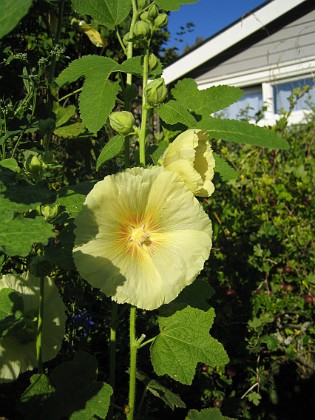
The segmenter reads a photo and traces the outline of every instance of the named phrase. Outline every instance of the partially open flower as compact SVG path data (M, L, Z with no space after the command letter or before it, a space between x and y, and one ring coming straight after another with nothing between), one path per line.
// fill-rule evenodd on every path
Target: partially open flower
M0 382L7 382L16 379L20 373L36 367L36 347L37 319L39 307L39 300L40 280L28 272L21 274L9 274L5 275L0 278L0 289L9 288L17 292L22 299L23 305L22 314L19 318L19 322L13 325L10 332L0 340ZM42 358L43 362L53 359L57 354L61 346L65 330L65 312L66 308L62 301L56 286L49 277L45 277L44 300L44 309L42 339Z
M168 147L160 160L160 164L164 166L166 170L178 173L184 180L189 189L197 196L204 197L210 196L214 191L214 186L212 182L214 174L215 161L213 156L211 147L208 140L207 132L197 129L189 129L179 135Z
M184 287L192 283L203 266L210 253L212 233L211 223L198 201L177 174L155 167L150 169L135 168L110 176L97 183L87 197L82 210L76 220L74 259L80 274L93 286L99 288L108 296L119 303L129 303L143 309L152 310L175 299Z

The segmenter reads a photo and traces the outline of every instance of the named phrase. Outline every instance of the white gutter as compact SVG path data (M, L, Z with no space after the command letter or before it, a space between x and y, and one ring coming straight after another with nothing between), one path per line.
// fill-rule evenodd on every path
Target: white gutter
M207 42L190 53L184 56L171 65L164 69L163 75L166 85L180 78L189 72L242 40L292 9L306 0L273 0L260 9L242 19L232 26L212 38Z

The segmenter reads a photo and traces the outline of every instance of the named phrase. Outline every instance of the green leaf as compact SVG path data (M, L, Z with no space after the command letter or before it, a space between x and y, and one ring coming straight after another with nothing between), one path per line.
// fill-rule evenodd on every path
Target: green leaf
M169 145L169 141L165 140L163 140L159 142L158 146L153 149L155 150L151 153L151 157L154 164L157 165L158 162L162 155Z
M215 159L215 172L219 173L219 174L223 181L229 181L237 178L237 172L223 159L216 153L212 153Z
M172 11L177 10L183 5L195 3L200 0L155 0L156 4L162 9L166 11Z
M248 400L252 402L255 406L258 406L260 403L262 397L261 396L261 395L256 392L252 392L247 395Z
M117 94L119 90L119 83L107 80L110 74L114 71L118 71L120 67L118 63L107 57L88 55L76 60L72 61L68 67L60 73L56 81L60 86L66 83L71 83L84 75L85 79L79 99L79 104L81 117L86 127L93 133L97 132L105 123L108 116L114 107Z
M131 0L72 0L74 10L79 13L84 15L88 15L95 19L100 23L110 29L114 29L120 23L129 15L131 8Z
M54 131L54 134L59 137L64 138L77 138L80 134L84 133L86 129L85 128L84 124L81 122L75 122L75 123L56 128Z
M228 361L228 357L222 345L215 339L210 336L209 331L214 319L214 311L211 307L207 312L187 306L183 309L176 312L171 316L159 318L160 332L151 347L151 358L154 370L159 375L167 374L174 379L184 384L190 385L195 375L196 363L201 362L213 366L224 366Z
M45 419L52 420L65 417L74 420L89 420L97 416L100 418L106 418L112 392L112 388L107 384L96 380L97 370L97 362L95 358L87 353L83 352L77 352L73 361L66 362L56 367L51 376L51 379L56 388L56 393L46 406L46 414Z
M20 294L10 288L2 288L4 289L0 289L0 321L4 320L7 317L13 315L16 311L24 309L23 308L23 300Z
M222 415L222 414L218 408L207 408L200 411L194 410L190 410L187 415L185 419L186 420L234 420L234 419Z
M276 148L285 150L289 148L289 146L286 140L280 137L274 132L267 128L263 128L243 121L223 119L217 119L210 117L202 119L198 124L198 128L204 129L208 132L210 137L244 144L244 143L267 148Z
M198 278L189 286L184 288L183 290L179 295L174 301L175 304L180 303L184 303L194 308L205 310L209 310L209 305L208 300L214 295L214 290L207 282L200 278Z
M224 108L239 100L243 95L243 91L238 88L224 85L211 87L203 90L199 90L196 82L193 79L187 78L178 82L172 90L171 92L173 97L183 106L188 110L197 116L207 116Z
M1 3L0 29L0 39L10 32L28 12L32 4L32 0L2 0Z
M76 111L76 107L74 105L70 105L66 107L64 107L58 106L54 111L56 115L56 127L59 127L67 122L68 122L69 119L74 116Z
M182 123L188 127L192 127L196 126L196 121L194 117L179 103L176 101L172 100L164 104L161 104L156 110L157 114L159 115L162 120L168 124L174 125L178 123Z
M22 312L24 306L22 296L14 290L6 287L0 290L0 337L4 337L10 333L20 321L22 317ZM0 287L1 285L1 279L0 281Z
M138 380L142 381L145 385L147 390L151 393L156 397L162 399L173 411L177 407L181 408L185 408L186 406L179 396L171 391L167 388L162 385L157 381L150 378L142 372L137 371L136 375Z
M116 97L120 88L119 82L112 82L106 79L101 85L98 78L88 78L86 81L79 100L81 117L84 123L89 130L94 133L100 130L105 123L107 118L115 106Z
M45 418L45 403L48 398L54 393L54 388L51 384L49 379L46 375L42 374L33 374L30 379L30 384L26 390L23 393L18 404L18 410L23 414L23 418L27 419L36 419Z
M0 161L0 166L1 166L10 170L13 172L19 173L20 172L20 168L17 162L14 158L9 158Z
M143 57L141 56L136 56L131 58L124 61L119 67L119 71L127 73L132 73L136 75L142 75L143 69Z
M92 77L96 75L96 79L97 78L101 80L107 79L112 72L119 67L118 63L110 58L106 57L99 56L93 55L87 55L72 61L67 68L62 71L56 79L57 84L61 86L67 83L71 83L75 81L79 78L84 76L87 77Z
M54 246L46 247L45 250L44 256L50 261L54 264L65 269L75 269L75 265L73 259L72 252L74 245L75 238L74 229L74 225L73 220L70 220L62 230L58 237L58 243Z
M119 134L110 139L109 141L104 147L101 152L97 160L96 165L96 170L98 170L102 164L108 160L113 158L118 155L122 148L123 148L125 136Z
M27 256L31 250L34 243L40 243L45 245L48 243L48 239L54 236L53 226L47 223L42 217L30 218L19 217L5 218L0 225L0 250L10 256Z
M71 217L75 218L81 210L86 197L86 196L94 186L95 182L90 181L86 181L76 185L65 187L58 191L58 197L55 203L65 207L67 212Z

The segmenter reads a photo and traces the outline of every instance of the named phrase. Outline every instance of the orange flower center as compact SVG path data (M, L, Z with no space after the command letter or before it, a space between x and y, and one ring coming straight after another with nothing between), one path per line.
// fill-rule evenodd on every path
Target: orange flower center
M131 227L131 234L129 238L129 241L132 241L136 242L139 246L143 246L143 244L147 245L151 244L149 232L148 234L145 229L145 225L141 225L140 227Z

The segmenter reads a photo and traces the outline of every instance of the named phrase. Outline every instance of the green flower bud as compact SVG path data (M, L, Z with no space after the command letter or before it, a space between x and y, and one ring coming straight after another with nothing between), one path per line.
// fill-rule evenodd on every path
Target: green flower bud
M44 171L47 166L47 165L40 160L38 156L34 155L29 155L24 164L25 169L26 171L32 178L36 183L42 180Z
M157 6L153 3L152 3L148 9L148 15L149 19L153 21L158 15L159 14L159 10Z
M121 111L119 112L114 112L109 115L110 124L113 129L120 134L127 135L134 131L133 127L135 123L134 117L132 113L127 111Z
M141 13L140 18L141 20L146 22L150 22L149 18L148 11L143 11L145 12Z
M137 21L134 27L133 38L140 40L149 38L151 36L151 32L150 25L147 23L143 21Z
M159 78L152 81L146 86L144 90L144 94L149 105L154 106L159 104L163 102L167 95L167 89L163 78Z
M166 13L161 13L155 18L154 23L154 27L157 28L162 28L166 26L167 26L168 22L168 17Z
M138 11L139 9L140 11L147 7L149 5L150 1L148 0L138 0L137 3L138 7Z
M57 205L51 207L48 205L45 205L41 206L41 215L44 216L45 220L49 222L50 221L51 221L57 217L59 213L59 206Z
M155 69L157 67L158 63L158 59L152 52L149 56L149 70L151 71Z

